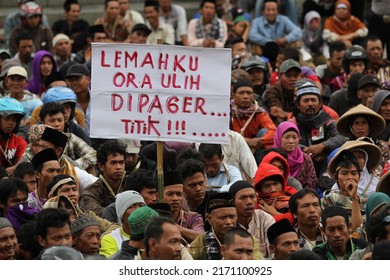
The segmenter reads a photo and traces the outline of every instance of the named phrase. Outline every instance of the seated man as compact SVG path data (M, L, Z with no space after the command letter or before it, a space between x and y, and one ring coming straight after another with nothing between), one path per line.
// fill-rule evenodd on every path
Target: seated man
M300 40L302 36L302 32L300 28L296 25L286 16L278 14L278 0L265 0L262 10L263 14L262 16L254 19L252 25L249 35L249 39L252 43L256 43L262 47L264 47L267 42L274 41L281 47L285 47L289 44L295 43Z
M359 239L351 238L349 233L350 227L350 220L346 210L339 206L331 206L323 210L321 217L321 219L326 237L327 242L313 248L313 252L317 253L323 260L348 260L352 253L358 250L366 247L366 243Z
M363 42L362 38L366 37L368 30L364 23L360 21L357 17L351 15L351 3L347 0L338 0L335 4L335 8L334 15L326 19L324 27L323 34L324 39L328 42L332 42L336 40L342 40L347 47L353 46L351 44L358 44Z
M250 233L248 233L245 229L239 228L232 228L227 231L224 236L224 245L221 246L221 254L224 260L253 260L253 249L254 243L253 238Z
M223 163L223 158L221 146L220 144L208 144L202 143L199 147L199 151L204 157L207 185L213 187L222 191L228 191L231 185L235 182L242 179L240 171L236 167L228 165Z
M183 185L183 180L179 172L175 170L164 172L164 185L163 202L169 204L171 212L171 217L176 223L178 227L183 238L189 243L190 243L199 235L204 232L204 222L201 215L198 213L184 210L183 207L184 198Z
M198 47L220 48L224 47L225 42L227 39L228 33L228 29L226 23L216 15L216 0L203 0L201 4L200 9L201 17L198 19L193 19L189 21L188 28L188 42L189 46Z
M96 182L85 189L82 195L81 200L83 207L94 212L100 217L104 209L114 201L117 194L122 190L126 173L125 172L125 168L124 159L126 151L126 146L118 140L108 140L100 146L97 152L97 157L98 167L101 173L98 180Z
M222 192L212 197L209 202L207 208L207 219L211 226L211 230L201 234L190 244L189 252L195 260L219 260L222 258L220 245L223 245L224 235L230 229L236 227L237 219L237 214L231 194ZM262 255L260 251L258 242L255 241L253 259L261 259Z
M232 122L232 129L244 136L246 142L253 152L258 164L258 156L262 148L270 148L273 144L273 139L276 129L274 124L266 111L261 107L257 103L254 99L254 95L252 83L249 81L244 79L240 79L233 84L233 98L231 102Z
M18 243L14 228L7 218L1 217L0 218L0 241L1 239L0 246L0 260L15 260L16 258L16 252L18 248Z
M264 257L268 257L269 255L268 246L269 244L267 236L267 230L275 221L271 215L260 209L255 209L257 201L255 189L254 189L253 185L245 181L238 181L232 185L229 192L233 195L234 199L234 203L237 210L238 224L241 228L246 229L259 243L261 252Z
M272 259L277 260L288 260L289 256L300 249L298 241L298 236L293 227L287 219L281 219L269 227L267 234L270 243L269 248L273 255Z
M318 195L314 190L309 188L306 188L299 191L290 198L289 203L290 210L293 216L295 223L295 228L298 234L300 248L311 250L317 245L322 244L327 240L323 233L322 228L320 221L322 211L321 207L321 203L320 199Z
M346 139L336 131L336 122L328 113L323 110L321 96L318 88L310 82L306 82L299 86L296 93L296 108L294 111L292 121L297 124L301 136L300 143L304 152L312 156L313 161L316 172L318 178L326 171L326 160L328 155L336 148L342 145Z
M148 36L147 40L147 44L157 44L159 39L165 44L174 45L175 41L175 37L174 30L172 25L163 21L160 17L160 6L158 1L152 0L146 0L144 6L144 16L146 20L146 25L150 28L152 32Z

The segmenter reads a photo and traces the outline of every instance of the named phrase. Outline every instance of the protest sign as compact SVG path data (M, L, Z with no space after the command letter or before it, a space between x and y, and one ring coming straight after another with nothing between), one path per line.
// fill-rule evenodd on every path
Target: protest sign
M213 143L226 143L228 139L230 107L230 74L231 52L227 49L209 49L162 45L116 44L93 43L92 48L91 102L91 137L106 138L126 138L156 141L175 141Z

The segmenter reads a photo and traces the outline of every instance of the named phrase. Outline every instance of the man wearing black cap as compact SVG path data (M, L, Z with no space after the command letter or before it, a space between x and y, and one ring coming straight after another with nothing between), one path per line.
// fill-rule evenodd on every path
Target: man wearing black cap
M324 209L321 216L321 220L327 240L327 242L313 248L313 252L317 253L323 260L348 260L352 253L357 250L365 248L367 244L363 241L359 239L351 238L349 233L350 227L350 223L348 214L346 210L339 206L331 206Z
M76 106L84 112L86 124L85 130L86 130L88 137L90 133L90 113L91 109L90 102L90 91L89 87L90 83L90 72L88 68L84 65L79 64L75 64L68 69L66 76L66 80L68 87L72 89L76 93L77 99L77 104Z
M39 150L44 149L50 148L54 149L58 159L62 168L61 173L70 175L75 179L80 188L80 193L90 185L94 183L98 178L94 176L82 169L78 167L77 163L64 154L62 154L68 141L68 137L63 133L50 127L46 127L41 137L38 141Z
M361 100L363 105L369 108L371 108L373 98L376 92L380 90L380 85L381 87L379 80L376 76L368 74L363 76L359 79L358 86L357 97Z
M144 7L144 16L146 20L146 25L153 31L149 35L147 39L147 44L157 44L159 39L165 44L174 45L175 41L175 36L173 26L168 23L166 23L162 20L160 20L160 12L159 8L160 6L158 1L154 0L146 0Z
M281 219L269 227L267 233L268 239L270 243L269 247L270 251L273 255L272 259L279 260L287 260L291 254L299 250L300 250L298 240L298 236L290 222L286 219Z
M32 159L32 163L34 167L35 171L35 175L37 179L37 187L35 191L29 194L28 198L28 202L30 207L34 207L41 210L44 204L48 198L47 185L54 176L61 173L61 167L54 149L48 148L41 151L35 155Z
M147 38L149 36L152 31L148 28L148 26L142 23L141 23L134 25L129 35L130 43L142 44L146 44Z
M210 224L212 229L199 235L190 245L189 251L194 260L219 260L223 257L220 253L220 246L223 242L224 238L223 238L226 231L231 228L236 227L237 219L237 212L234 204L232 195L230 193L222 192L220 193L216 193L209 201L207 207L207 216L206 218Z
M231 129L241 134L251 149L255 156L259 153L262 148L267 148L272 147L274 135L276 130L275 126L268 114L262 107L260 107L254 99L253 84L248 80L244 79L240 79L233 84L233 98L231 104L232 120Z
M261 253L265 258L270 256L268 247L269 243L267 236L267 231L270 226L275 223L275 219L271 215L260 209L255 209L257 201L256 194L253 185L245 181L237 181L231 186L229 191L233 197L235 206L237 210L238 224L241 227L247 230L255 239L259 241Z
M183 184L183 180L180 173L175 170L164 172L164 193L163 202L169 204L171 212L171 217L173 218L177 225L183 238L190 243L199 235L204 232L204 222L201 215L195 212L186 211L182 208L184 200Z

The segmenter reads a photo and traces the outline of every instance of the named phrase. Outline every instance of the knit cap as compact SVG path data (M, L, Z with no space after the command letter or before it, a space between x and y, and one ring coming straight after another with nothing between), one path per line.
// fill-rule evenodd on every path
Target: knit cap
M93 226L99 226L98 222L90 216L84 215L74 220L71 224L71 233L74 234L75 234L88 227Z
M8 227L12 227L13 228L12 224L10 222L7 218L1 217L0 218L0 229Z
M116 198L115 205L115 207L118 219L118 224L122 226L122 219L124 214L129 207L136 203L141 203L145 204L145 202L143 198L138 192L130 190L131 191L126 191L118 194Z
M156 211L151 208L147 206L142 206L144 207L137 208L128 218L128 222L130 229L131 232L130 237L131 240L141 240L144 236L144 232L145 228L149 223L153 217L159 216L159 215Z

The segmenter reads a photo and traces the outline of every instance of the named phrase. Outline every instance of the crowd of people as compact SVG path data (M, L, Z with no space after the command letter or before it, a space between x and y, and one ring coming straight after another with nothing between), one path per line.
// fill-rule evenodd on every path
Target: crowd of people
M390 259L390 72L388 32L390 12L373 0L370 12L363 17L351 14L359 1L337 0L304 1L302 15L298 16L295 0L201 0L198 12L190 19L183 7L169 0L146 0L142 11L131 10L129 0L105 0L103 15L90 24L82 18L81 5L77 0L64 0L64 18L50 24L41 6L33 1L18 0L18 10L8 15L4 22L4 38L0 56L0 260L88 259L93 260L136 260L153 259L176 260L309 260ZM230 129L227 144L163 142L163 173L157 171L157 142L126 139L101 139L91 137L91 82L91 42L135 44L163 44L193 47L231 49Z

